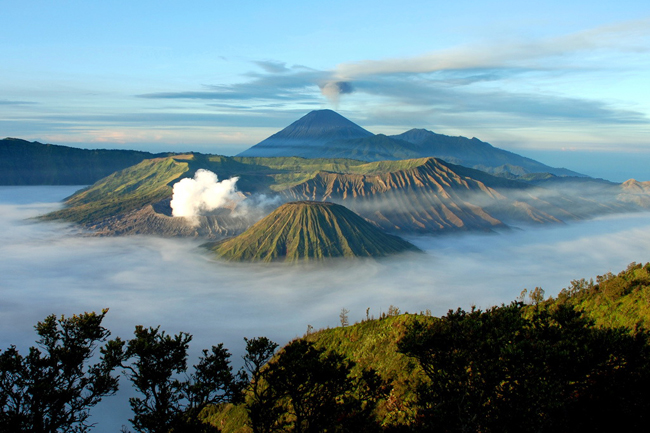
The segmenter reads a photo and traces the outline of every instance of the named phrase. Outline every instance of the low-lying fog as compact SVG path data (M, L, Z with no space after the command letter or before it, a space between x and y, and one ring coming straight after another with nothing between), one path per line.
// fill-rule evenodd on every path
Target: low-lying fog
M304 334L309 324L315 328L338 326L341 308L348 308L351 323L364 318L368 307L375 317L394 305L404 312L417 312L429 309L437 316L457 307L486 307L514 300L524 288L542 287L548 295L555 295L572 280L623 270L631 261L650 262L650 212L603 218L579 223L514 230L496 235L468 235L408 238L426 253L379 261L344 261L326 266L302 267L219 264L198 248L200 241L149 237L108 238L80 237L72 225L38 222L28 219L59 207L58 201L74 192L77 187L0 187L0 346L2 350L15 343L22 352L35 342L34 324L49 314L65 315L110 308L105 324L114 335L129 338L135 325L158 326L170 333L184 331L193 334L192 354L223 341L238 364L243 348L243 337L266 336L281 344ZM118 431L131 415L124 397L110 397L93 413L99 425L94 431Z

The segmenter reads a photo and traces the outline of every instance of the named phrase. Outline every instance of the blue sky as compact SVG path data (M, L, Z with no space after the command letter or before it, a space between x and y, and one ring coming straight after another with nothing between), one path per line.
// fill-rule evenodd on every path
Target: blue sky
M3 22L0 31L0 135L82 147L128 148L233 154L245 150L313 109L332 108L374 133L396 134L417 126L449 135L475 136L498 147L578 170L572 163L606 161L615 153L632 165L650 158L650 4L646 1L550 1L531 3L516 1L398 2L394 1L262 2L185 1L14 1L0 0ZM596 168L587 174L606 176Z

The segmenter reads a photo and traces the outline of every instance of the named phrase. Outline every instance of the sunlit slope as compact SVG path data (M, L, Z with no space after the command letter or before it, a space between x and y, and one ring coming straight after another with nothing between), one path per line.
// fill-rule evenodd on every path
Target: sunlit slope
M303 200L332 201L343 204L385 230L393 231L398 230L429 232L448 230L487 230L505 226L501 220L485 209L486 207L505 208L511 218L518 218L526 222L559 222L558 216L537 208L527 201L535 201L528 191L533 189L525 185L492 176L482 172L448 164L434 158L423 158L403 161L385 161L365 164L351 168L349 173L320 172L311 179L281 192L289 200ZM523 192L528 200L508 198L514 191ZM558 213L570 213L556 209Z
M631 179L620 185L620 192L617 197L620 201L628 203L633 203L646 209L650 209L650 181L641 182Z
M333 257L378 257L405 251L417 251L413 245L395 236L385 234L359 216L342 206L331 203L317 202L292 202L284 204L240 235L210 248L222 258L233 261L260 261L264 262L277 261L291 262L317 260Z
M76 193L66 200L66 208L46 215L45 219L63 219L74 222L83 223L95 222L103 218L110 217L149 205L168 197L172 194L171 184L190 169L187 163L173 158L148 159L136 165L114 173L102 179L93 185Z
M173 184L185 177L192 177L198 169L212 170L222 180L237 176L237 189L248 197L256 197L260 194L283 201L328 201L344 205L377 227L390 232L410 232L431 233L465 230L487 231L510 225L556 223L587 218L608 213L638 209L650 194L642 188L631 184L628 193L618 196L620 188L587 192L584 188L559 189L545 188L491 175L481 171L451 164L435 158L367 162L345 159L308 159L297 157L229 157L214 155L189 154L149 160L113 174L66 200L66 209L45 216L81 223L90 229L106 235L127 234L160 234L166 236L202 236L216 238L238 234L264 215L266 209L253 220L232 219L229 212L201 219L200 226L188 225L177 218L172 218L170 204Z

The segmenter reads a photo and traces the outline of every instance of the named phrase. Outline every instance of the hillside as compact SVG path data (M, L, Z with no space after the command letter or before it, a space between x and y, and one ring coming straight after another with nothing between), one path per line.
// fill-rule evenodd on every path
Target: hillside
M429 233L449 231L480 230L487 231L513 224L528 224L555 223L586 218L591 214L613 212L624 207L613 203L605 204L566 195L489 175L483 172L443 162L434 158L424 158L415 160L369 163L351 168L349 173L320 172L311 179L279 192L289 200L302 200L333 201L344 205L385 230Z
M597 277L595 282L584 278L572 281L570 286L560 292L556 299L550 299L546 301L546 305L561 305L566 304L581 311L598 325L602 327L624 327L632 329L637 326L650 330L650 263L643 264L631 263L627 269L616 274L608 273Z
M104 235L129 234L158 234L168 236L195 236L217 239L238 234L271 210L259 205L260 200L277 202L298 201L327 201L344 205L377 227L390 232L439 233L472 230L488 231L513 225L557 223L588 218L598 215L642 209L638 201L626 201L617 196L621 190L617 187L591 192L584 197L585 189L560 190L543 188L499 177L432 158L392 161L365 162L356 160L328 159L228 157L213 155L189 154L148 160L127 169L114 173L68 199L65 208L46 216L75 222ZM202 218L198 226L190 225L178 218L172 218L170 205L173 184L184 178L192 177L200 168L210 170L223 179L238 177L237 188L247 199L246 206L253 208L251 219L231 218L230 211Z
M523 175L529 173L548 173L558 176L582 176L575 172L562 168L551 167L534 160L493 146L476 138L469 139L461 136L449 136L432 132L425 129L413 129L398 135L390 136L392 138L411 143L419 156L433 156L454 164L473 168L493 174L500 175Z
M402 134L390 136L379 134L375 135L352 122L332 110L314 110L270 137L242 152L237 156L266 157L271 156L317 158L344 158L370 161L412 159L427 157L435 157L454 164L473 168L498 175L509 176L513 175L517 176L532 173L549 173L559 176L584 176L570 170L551 167L531 159L495 147L476 138L454 137L439 134L423 129L413 129Z
M455 426L447 431L461 431L462 425L477 425L468 431L523 431L555 431L558 426L572 426L575 431L609 431L607 420L616 413L633 430L647 421L650 356L650 311L647 300L650 295L650 262L643 265L633 263L617 275L606 274L597 278L596 283L576 280L555 299L531 296L527 305L520 301L483 310L451 310L443 317L431 317L429 311L416 314L401 314L398 308L392 306L378 318L369 317L357 324L310 332L284 347L305 341L324 353L339 355L353 364L350 377L359 378L367 369L374 369L381 379L384 392L371 413L377 431L433 432L432 425ZM251 432L245 404L223 406L205 414L205 420L222 428L224 432ZM281 362L282 349L269 364Z
M129 150L89 150L57 145L37 143L13 138L0 139L0 185L82 185L91 184L117 171L135 165L143 160L168 155Z
M379 257L406 251L417 251L416 247L397 237L382 232L357 215L342 206L331 203L317 202L293 202L284 204L238 236L208 247L221 258L231 261L269 262L274 261L294 262L319 260L338 257L352 258L357 257Z

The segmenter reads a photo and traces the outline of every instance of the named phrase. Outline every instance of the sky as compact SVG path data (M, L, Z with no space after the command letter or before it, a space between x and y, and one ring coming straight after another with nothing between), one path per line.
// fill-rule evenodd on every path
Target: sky
M442 2L420 1L236 2L212 1L25 1L0 0L3 22L0 32L0 135L87 148L120 148L156 151L195 151L233 155L246 149L315 109L331 108L374 133L397 134L415 127L450 135L475 137L501 148L598 177L626 180L625 170L643 175L642 167L650 161L650 4L646 1L470 1ZM603 168L614 160L620 175Z
M50 314L67 316L110 308L104 323L115 338L131 339L135 325L158 326L172 335L182 331L194 335L190 347L193 364L201 350L223 342L233 355L233 363L241 366L245 338L265 336L282 345L304 334L310 324L315 329L338 326L341 308L349 310L350 324L365 319L366 313L377 318L392 305L411 314L429 309L434 316L444 315L449 309L478 307L482 309L516 300L523 289L543 288L547 296L555 296L573 280L623 271L630 262L647 263L650 243L650 212L620 215L580 222L509 231L499 234L472 234L407 238L425 252L394 257L383 260L347 260L314 266L248 265L218 262L200 247L201 239L135 236L123 237L82 237L74 226L57 222L40 222L29 219L60 207L60 200L74 192L78 187L0 187L0 352L15 344L22 355L35 343L34 325ZM98 425L96 432L117 432L131 415L124 391L117 396L108 398L92 414Z

